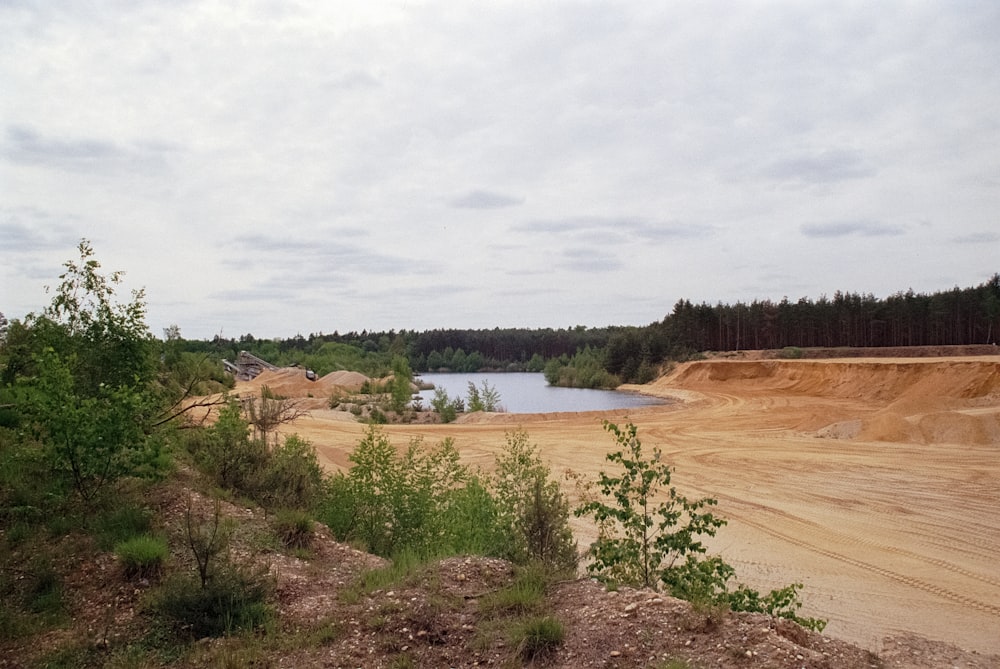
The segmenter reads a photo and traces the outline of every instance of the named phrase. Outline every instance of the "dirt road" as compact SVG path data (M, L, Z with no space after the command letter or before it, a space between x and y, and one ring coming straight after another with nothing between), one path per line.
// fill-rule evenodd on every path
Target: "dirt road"
M717 498L719 513L729 521L711 545L737 568L740 578L759 590L802 582L803 615L829 619L826 633L880 652L887 637L908 631L980 652L1000 652L1000 357L784 361L722 360L687 363L641 391L684 399L682 404L620 412L537 415L472 415L460 424L386 427L398 447L417 435L431 443L452 436L467 463L489 466L508 429L523 426L557 474L569 469L592 477L607 466L604 456L615 444L601 427L602 420L635 422L644 445L658 445L675 468L674 481L684 494ZM341 468L364 429L342 412L317 410L290 428L312 441L326 466ZM582 547L593 537L593 529L582 522L574 526Z

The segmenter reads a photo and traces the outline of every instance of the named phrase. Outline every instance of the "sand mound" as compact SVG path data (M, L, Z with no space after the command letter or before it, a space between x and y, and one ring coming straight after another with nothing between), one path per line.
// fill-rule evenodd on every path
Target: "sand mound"
M370 381L369 377L354 371L341 370L328 373L319 380L322 383L340 387L355 392L359 391L364 384Z
M267 386L272 393L285 398L329 398L332 394L358 391L369 378L357 372L343 371L332 372L314 381L307 379L305 369L297 367L289 367L265 371L251 381L238 382L235 389L237 393L243 395L259 393L262 386Z
M738 384L740 388L832 398L866 399L880 402L897 401L903 398L950 398L966 400L1000 395L1000 360L993 358L966 359L938 358L934 359L884 360L729 360L695 361L679 366L676 371L653 384L696 390L721 390L728 384Z
M983 356L979 358L800 360L720 360L696 361L679 366L673 373L651 384L654 393L665 393L670 387L709 393L744 395L748 392L761 396L791 396L860 401L866 404L866 411L840 417L833 406L824 407L825 416L811 415L789 426L827 438L919 444L1000 444L1000 358Z

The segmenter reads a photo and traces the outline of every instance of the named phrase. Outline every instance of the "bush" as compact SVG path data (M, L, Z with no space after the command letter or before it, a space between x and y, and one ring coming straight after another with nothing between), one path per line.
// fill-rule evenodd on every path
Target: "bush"
M260 474L260 480L256 485L255 497L266 508L284 508L311 509L318 503L323 491L323 471L317 459L315 451L309 442L300 438L296 435L290 435L280 444L274 444Z
M479 477L473 476L466 483L464 487L451 491L446 501L442 517L444 533L442 541L442 551L449 554L499 555L503 552L505 539L498 527L499 510L496 501Z
M125 575L130 578L153 578L158 576L161 572L169 554L167 543L163 538L144 534L124 541L116 545L114 551L122 563Z
M550 472L537 453L537 447L529 443L527 434L523 429L506 434L506 445L496 459L495 471L492 483L496 500L498 530L502 539L501 556L519 564L540 561L559 571L575 571L577 564L577 547L568 523L569 511L568 504L556 481L549 480Z
M765 613L793 620L810 629L823 630L824 620L799 617L796 613L801 606L797 593L802 584L794 584L763 595L741 584L733 592L728 587L736 571L719 556L703 557L707 549L698 539L701 535L712 536L726 522L701 509L717 504L711 497L691 502L671 488L671 468L660 463L661 453L657 447L650 457L644 455L635 425L629 424L623 429L607 421L604 428L614 436L621 450L608 454L607 459L622 466L625 472L616 478L600 471L598 484L604 497L612 499L610 503L597 500L588 501L576 510L576 515L592 515L598 523L598 539L588 550L592 558L587 571L608 582L656 588L663 584L671 595L707 607L721 604L733 610Z
M278 510L273 522L274 529L284 546L291 548L305 548L310 545L313 535L313 521L307 512L295 509L289 510Z
M436 388L431 404L433 410L438 413L443 423L448 423L453 422L456 418L458 413L464 410L464 403L461 399L451 400L446 391L442 388Z
M716 500L709 498L692 501L681 495L671 485L671 468L661 462L661 450L655 447L651 457L644 455L635 425L629 424L623 429L605 420L605 429L615 437L620 449L607 455L608 461L620 464L624 473L615 477L600 471L598 483L603 498L610 501L592 500L575 510L576 516L591 515L598 523L598 538L588 550L592 560L587 568L589 572L603 580L640 587L657 587L661 578L665 579L678 560L705 553L706 549L699 539L701 535L712 536L726 522L701 509L716 504Z
M220 569L201 587L196 579L188 575L179 575L169 579L157 593L154 602L154 609L179 631L195 639L221 635L260 628L272 618L273 612L267 600L274 587L266 567L255 568L228 564Z
M550 654L564 642L565 636L565 626L557 619L550 616L528 618L514 625L510 638L510 642L517 650L519 656L526 662L532 662Z
M439 552L447 534L444 524L445 506L449 497L468 477L467 471L458 462L458 453L450 439L446 439L433 449L426 449L417 438L401 456L378 426L371 425L350 456L353 465L347 475L335 475L326 485L327 499L320 504L320 519L328 524L340 541L359 541L371 552L387 558L404 549L427 553Z
M231 402L221 409L217 421L200 441L200 452L196 453L203 466L221 487L251 499L267 509L284 508L312 509L323 496L323 473L311 443L295 435L290 435L269 447L264 437L251 436L249 423L242 418L238 404Z

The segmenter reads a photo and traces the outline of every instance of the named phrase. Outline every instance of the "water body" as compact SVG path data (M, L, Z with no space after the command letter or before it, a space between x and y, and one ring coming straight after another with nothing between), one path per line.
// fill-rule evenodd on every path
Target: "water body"
M484 380L499 393L501 406L509 413L548 413L610 410L664 404L664 400L629 392L554 387L547 384L542 373L426 373L419 375L419 379L445 390L450 398L467 400L469 382L474 383L481 391ZM420 392L425 407L429 407L434 396L435 390L425 390Z

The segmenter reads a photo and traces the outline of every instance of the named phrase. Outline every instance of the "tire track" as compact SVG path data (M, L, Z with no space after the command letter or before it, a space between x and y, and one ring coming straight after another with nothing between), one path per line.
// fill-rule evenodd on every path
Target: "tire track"
M813 530L833 537L837 543L859 546L879 550L912 560L925 563L985 584L1000 588L1000 579L972 571L943 559L931 557L869 539L843 533L809 520L798 517L781 510L730 497L728 501L735 507L739 505L754 507L755 511L776 515L808 527ZM770 526L737 514L730 514L742 522L757 528L767 528L768 534L791 541L790 536L776 531ZM962 540L975 545L989 546L986 541L973 541L971 536ZM812 546L807 542L796 541L797 545ZM932 545L923 541L921 545ZM1000 612L1000 606L994 608ZM952 548L949 544L945 548Z
M819 547L812 543L800 540L790 535L778 531L769 525L741 517L740 521L763 532L799 547L824 556L877 574L903 584L978 610L1000 617L1000 606L977 600L923 580L909 576L830 550ZM881 548L925 561L955 573L969 575L967 571L944 561L924 558L907 552L879 546ZM982 580L993 585L997 585L997 581L987 578Z

